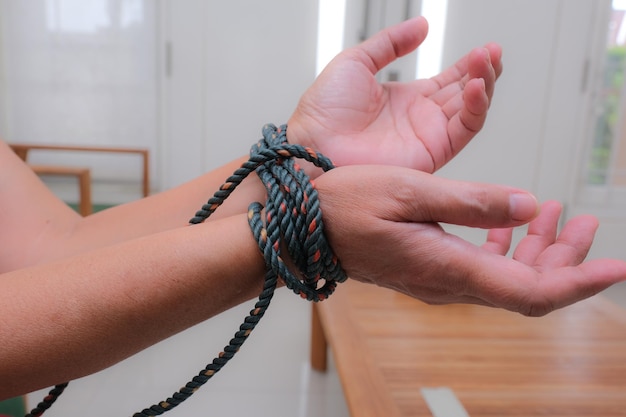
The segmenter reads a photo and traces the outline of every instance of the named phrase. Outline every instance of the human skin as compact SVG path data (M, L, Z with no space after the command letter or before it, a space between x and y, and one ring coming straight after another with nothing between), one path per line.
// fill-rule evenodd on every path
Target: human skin
M538 216L539 206L529 193L509 187L451 181L406 168L389 166L350 166L334 169L316 179L328 237L349 278L391 288L431 303L477 303L514 310L526 315L540 315L589 296L626 277L626 263L614 260L583 261L598 223L589 215L569 220L560 234L555 234L561 208L553 202L546 203ZM246 214L239 214L198 225L180 227L2 274L0 344L0 397L7 397L93 373L259 294L263 282L264 262L249 229ZM484 246L476 246L443 231L438 222L492 229ZM515 249L513 259L505 256L511 242L510 228L530 221L529 234Z
M475 49L434 79L404 84L377 84L373 76L380 67L418 46L426 35L426 21L416 18L383 31L363 44L339 55L304 95L289 121L288 141L317 148L340 166L323 175L307 166L316 183L330 243L351 278L399 290L430 303L472 302L510 309L527 315L541 315L590 295L626 277L625 263L613 260L584 261L598 223L590 216L574 218L557 234L560 207L552 201L541 208L529 193L508 187L456 182L429 175L456 155L484 124L501 63L501 52L497 44ZM255 174L246 179L209 220L199 225L187 225L189 218L247 157L242 157L181 186L83 218L62 203L5 144L0 141L0 196L0 225L5 243L0 255L0 399L93 373L259 294L265 265L248 227L246 213L250 201L265 201L265 191ZM438 222L490 229L485 245L475 246L442 231ZM528 235L507 258L512 228L530 222Z

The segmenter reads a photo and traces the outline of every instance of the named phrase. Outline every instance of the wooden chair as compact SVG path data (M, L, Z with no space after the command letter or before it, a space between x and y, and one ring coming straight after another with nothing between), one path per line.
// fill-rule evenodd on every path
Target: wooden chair
M43 176L47 175L58 176L69 176L76 177L79 185L79 211L81 215L86 216L92 213L91 188L91 178L90 169L86 167L74 167L51 165L38 165L28 164L37 175ZM23 161L27 162L29 150L35 147L31 145L17 144L9 144L13 150Z
M139 148L112 147L96 146L62 145L52 145L21 143L10 143L11 148L21 159L27 162L30 151L34 150L57 151L72 151L95 152L130 154L136 154L140 156L142 161L142 190L143 196L148 196L150 192L149 167L149 153L147 149ZM79 212L84 216L92 213L91 188L91 173L89 168L83 167L75 167L51 165L35 165L29 164L33 171L39 175L73 176L77 178L79 186Z
M92 213L93 208L91 194L91 176L90 169L85 167L73 167L49 165L34 165L28 164L35 173L41 176L49 175L56 176L72 176L77 178L79 187L79 200L78 211L82 216L86 216Z

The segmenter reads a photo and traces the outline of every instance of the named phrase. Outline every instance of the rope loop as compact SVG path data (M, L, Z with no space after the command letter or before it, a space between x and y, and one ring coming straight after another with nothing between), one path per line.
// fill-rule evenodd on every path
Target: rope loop
M287 125L278 128L272 124L268 124L263 127L263 138L251 149L249 160L236 170L189 222L193 224L201 223L208 218L252 171L256 171L268 193L265 207L257 202L249 206L248 218L251 229L265 258L266 266L272 273L285 282L286 286L300 296L310 301L322 301L332 294L337 284L347 279L323 232L323 221L317 192L312 181L302 168L294 162L293 158L303 159L327 171L335 167L329 159L309 148L298 145L289 144L286 137ZM288 255L298 272L294 273L287 267L281 254L282 249L287 249Z
M334 290L337 284L347 279L323 232L323 221L317 191L309 177L293 160L292 156L303 157L326 171L333 168L331 161L310 149L288 144L286 136L286 126L276 127L272 125L266 125L263 130L263 137L251 151L251 157L269 152L275 151L280 157L265 162L256 168L256 172L268 192L264 216L262 212L263 207L258 203L253 203L249 210L249 222L264 256L267 268L280 279L284 281L287 287L303 298L316 302L326 299ZM297 273L292 272L286 265L280 252L286 250Z
M303 298L312 301L322 301L332 293L338 284L348 278L333 253L323 233L323 222L317 191L307 174L293 161L293 157L307 160L325 171L335 168L329 159L309 148L287 143L286 125L279 127L269 124L263 127L263 138L251 148L249 160L242 164L195 214L189 224L203 223L217 209L249 174L256 171L267 191L266 207L257 202L250 204L248 212L248 220L252 232L264 257L267 269L263 288L255 305L223 351L196 376L170 398L134 414L134 417L150 417L160 415L175 407L188 398L226 365L247 339L265 313L274 294L279 279L283 280L287 287ZM291 272L281 257L282 248L286 248L292 262L298 269L297 273Z

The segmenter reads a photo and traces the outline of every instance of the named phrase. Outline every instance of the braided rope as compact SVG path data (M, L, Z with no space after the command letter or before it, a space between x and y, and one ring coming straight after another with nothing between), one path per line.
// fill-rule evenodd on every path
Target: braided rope
M288 144L286 138L286 124L280 128L270 124L263 127L263 138L251 149L249 160L236 170L189 222L196 225L206 220L250 173L256 171L267 191L267 199L265 209L265 219L261 218L263 206L257 202L249 205L248 218L250 227L264 256L267 269L263 288L253 309L223 351L190 381L171 397L136 414L132 417L148 417L160 415L177 406L188 398L225 366L247 339L265 313L275 292L278 279L282 279L288 288L310 301L322 301L334 291L338 282L343 282L347 278L329 246L323 233L323 223L317 193L310 179L291 158L295 157L304 159L325 170L333 169L332 161L309 148ZM287 248L292 260L299 270L300 278L289 270L281 257L282 247Z
M67 382L57 385L51 389L46 397L34 408L24 417L38 417L42 415L46 410L50 408L53 404L63 392L69 383Z
M248 212L248 221L253 234L264 257L267 269L263 288L253 309L245 319L229 343L216 358L169 398L134 414L133 417L149 417L161 415L179 405L193 394L228 363L247 339L265 313L273 296L279 279L293 292L310 301L322 301L332 294L338 284L348 279L333 253L323 232L323 221L317 193L313 183L303 170L292 159L299 158L310 162L326 171L335 168L329 159L309 148L287 143L286 125L279 127L269 124L263 127L263 138L251 149L249 159L238 168L190 220L190 224L201 224L222 204L249 174L256 171L267 192L266 207L257 202L250 204ZM285 248L298 273L293 273L284 263L281 252ZM49 405L37 414L31 413L33 417L41 416Z

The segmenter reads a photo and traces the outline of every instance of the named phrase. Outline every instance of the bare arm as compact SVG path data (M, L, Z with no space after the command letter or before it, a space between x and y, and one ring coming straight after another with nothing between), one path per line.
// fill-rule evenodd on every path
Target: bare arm
M373 85L375 69L363 64L373 60L384 63L416 47L423 39L425 22L417 18L377 35L377 41L349 51L334 62L289 121L294 133L291 142L318 145L320 150L343 165L375 162L399 167L341 167L319 177L317 183L329 238L350 277L396 289L431 303L476 302L537 316L589 296L626 277L626 263L613 260L584 261L597 225L593 218L573 218L559 235L555 232L560 212L547 205L528 230L533 235L523 240L512 259L505 257L510 245L510 230L491 230L486 246L477 247L442 231L437 221L484 228L510 228L529 222L537 213L537 203L520 189L447 181L416 170L432 171L450 160L474 135L484 121L499 68L499 49L475 51L435 79L407 84ZM5 145L0 143L0 227L5 241L0 256L0 373L0 396L10 396L94 372L259 293L264 266L243 214L251 201L263 200L264 191L255 175L246 180L211 221L197 226L184 226L193 214L244 159L230 163L187 184L146 199L83 218L59 201ZM323 102L332 83L377 93L364 98L344 90L340 102ZM324 125L328 121L343 122L342 127ZM361 78L345 68L358 68ZM354 110L363 117L354 119ZM396 124L401 130L387 129Z
M530 224L528 237L515 249L513 260L506 257L512 233L505 229L523 224L537 216L538 204L528 193L507 187L444 180L422 172L395 167L354 166L335 169L317 179L327 234L349 277L398 290L431 303L469 302L501 307L531 315L542 315L591 295L626 277L626 263L615 260L583 261L592 242L597 223L590 217L572 219L557 236L556 227L560 211L554 204L544 205L544 211ZM199 225L185 226L40 265L8 272L0 276L0 373L3 377L0 396L9 396L95 372L175 333L257 295L261 288L264 265L247 223L245 213ZM486 246L478 247L444 232L438 225L439 221L491 229Z
M4 142L0 141L0 169L2 173L0 177L0 230L3 236L2 249L0 253L0 273L37 263L45 251L51 236L58 239L57 243L61 242L73 232L81 217L53 194L32 171Z
M187 225L190 219L224 182L247 158L242 157L186 183L166 191L132 202L111 208L87 217L79 221L72 234L64 243L63 253L78 253L88 248L95 248ZM211 221L247 212L249 204L255 201L265 202L265 191L256 174L252 173L240 184L236 190L208 220ZM63 255L59 253L56 257Z
M147 235L185 226L194 214L246 158L236 160L180 186L152 196L100 212L84 218L76 213L50 191L32 171L11 150L4 142L0 141L0 168L7 174L0 176L0 229L6 241L0 254L0 273L42 263ZM254 201L264 202L265 192L256 175L252 174L210 219L216 219L246 212L249 204Z
M19 270L1 275L0 314L3 318L0 327L0 398L12 396L86 375L107 367L155 343L257 295L262 287L264 263L249 229L245 214L217 221L175 229L44 265Z

